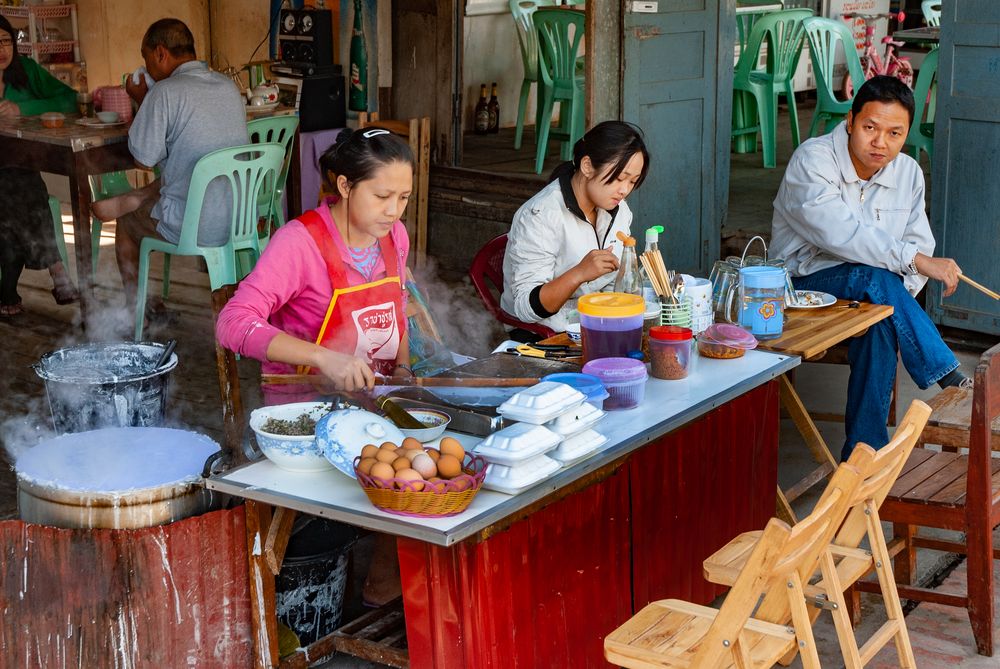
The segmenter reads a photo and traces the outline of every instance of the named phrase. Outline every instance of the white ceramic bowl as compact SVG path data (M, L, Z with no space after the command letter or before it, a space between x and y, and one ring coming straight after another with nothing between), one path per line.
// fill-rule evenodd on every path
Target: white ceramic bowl
M427 409L406 409L408 413L419 421L428 427L421 429L407 429L401 428L401 432L407 437L412 437L423 443L429 442L435 440L443 434L451 420L450 416L444 412Z
M119 113L115 111L102 111L95 114L102 123L115 123L119 121L120 117Z
M306 412L317 420L331 411L331 404L327 402L304 402L263 407L252 411L250 419L250 425L256 435L258 445L265 456L280 468L295 472L311 472L328 470L334 468L315 444L315 435L297 436L280 435L262 431L262 427L269 418L281 420L293 420Z

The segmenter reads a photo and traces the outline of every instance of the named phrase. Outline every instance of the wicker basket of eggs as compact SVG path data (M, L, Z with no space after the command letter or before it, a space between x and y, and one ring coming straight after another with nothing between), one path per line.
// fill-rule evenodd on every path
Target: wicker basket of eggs
M355 475L373 505L390 513L412 516L447 516L459 513L466 509L483 484L487 462L478 455L467 455L459 441L451 437L442 437L438 448L427 448L413 437L407 437L399 444L387 441L379 446L367 444L354 462Z

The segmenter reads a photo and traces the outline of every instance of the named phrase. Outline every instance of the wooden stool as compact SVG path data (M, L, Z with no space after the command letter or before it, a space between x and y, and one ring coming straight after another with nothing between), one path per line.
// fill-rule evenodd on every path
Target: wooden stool
M859 471L846 463L838 468L826 493L812 513L791 529L781 520L771 519L753 548L720 610L696 605L680 600L665 600L651 603L604 639L605 658L617 666L639 669L670 667L708 668L734 666L747 669L770 667L776 662L800 652L805 669L818 669L820 665L804 594L804 586L815 570L836 529L846 517L849 502L861 481ZM792 627L759 617L769 603L791 613Z
M952 594L900 584L899 594L908 599L933 602L967 609L978 651L981 655L992 656L994 647L994 594L993 559L1000 559L1000 550L993 550L993 529L1000 525L1000 460L991 456L996 437L995 425L1000 414L1000 344L983 353L975 372L972 407L967 455L918 449L911 454L903 473L888 495L882 509L882 518L894 523L894 534L902 545L902 552L896 557L896 573L902 583L910 583L915 567L916 547L965 554L968 568L967 588L965 594ZM965 541L948 541L917 536L915 529L919 525L966 533ZM954 395L953 389L947 389L940 394Z
M895 640L901 666L910 669L916 667L890 564L891 557L880 525L879 508L911 454L930 413L930 408L922 402L914 401L890 442L877 452L862 443L855 448L848 463L859 471L864 480L854 493L846 519L825 551L821 561L822 579L814 585L807 584L804 589L807 600L817 607L809 614L813 622L823 608L831 611L847 669L861 669L888 642ZM888 620L859 648L852 627L851 614L860 605L852 589L850 609L843 593L874 568L884 597ZM762 535L759 531L742 534L704 561L706 580L725 585L732 585ZM792 612L780 608L770 609L763 605L755 616L779 623L788 620ZM860 543L867 536L872 552L860 549Z

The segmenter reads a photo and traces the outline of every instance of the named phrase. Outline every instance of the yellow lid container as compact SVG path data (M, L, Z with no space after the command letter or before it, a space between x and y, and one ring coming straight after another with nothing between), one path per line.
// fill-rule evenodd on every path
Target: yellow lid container
M596 317L624 318L634 316L643 316L645 309L645 302L641 296L625 293L612 293L593 293L582 296L578 300L577 307L580 314Z

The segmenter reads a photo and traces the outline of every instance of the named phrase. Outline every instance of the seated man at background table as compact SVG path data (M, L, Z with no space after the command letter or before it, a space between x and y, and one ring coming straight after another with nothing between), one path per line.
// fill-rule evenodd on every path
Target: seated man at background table
M808 140L794 151L774 203L771 254L785 259L797 288L827 292L839 298L894 306L893 316L876 324L849 343L850 374L845 422L846 439L841 458L845 461L859 440L879 449L888 442L886 420L897 367L897 351L914 382L923 390L936 382L942 387L969 383L956 358L914 297L931 277L945 283L944 297L954 293L961 270L953 259L932 257L935 244L925 211L923 171L915 160L901 152L914 112L913 92L896 78L878 75L865 83L857 93L847 118L828 135Z
M103 220L117 219L115 248L128 309L135 308L139 247L144 236L155 236L176 244L179 239L192 172L199 159L213 151L249 143L243 97L230 79L209 69L205 63L196 59L193 35L182 21L168 18L153 22L143 37L141 51L145 67L155 84L149 88L144 78L128 79L126 89L139 108L129 131L129 149L137 164L148 169L159 165L161 177L151 185L117 197L94 203L93 212ZM203 245L223 245L229 238L230 199L227 184L212 184L205 196L198 238ZM149 303L151 312L162 311L162 303Z

